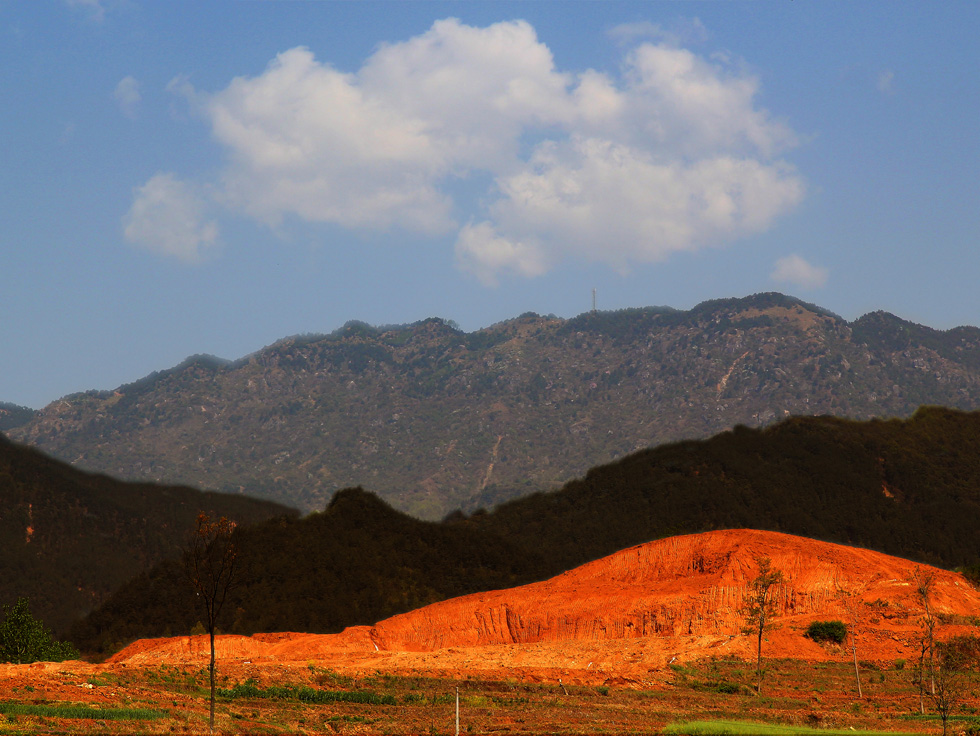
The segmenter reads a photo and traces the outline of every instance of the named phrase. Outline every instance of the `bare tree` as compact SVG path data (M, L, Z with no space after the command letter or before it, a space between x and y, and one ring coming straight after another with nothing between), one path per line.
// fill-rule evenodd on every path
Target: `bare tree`
M935 643L934 672L933 690L930 696L940 717L943 728L943 736L948 736L948 721L951 714L959 705L964 693L963 673L966 668L968 658L966 654L957 648L955 639L952 641Z
M215 632L217 619L228 593L235 581L238 550L233 537L235 523L224 517L214 520L208 515L202 512L198 514L196 530L192 533L184 554L185 568L206 615L205 624L210 640L210 702L209 731L214 733L216 660L215 651Z
M848 617L848 626L847 635L851 645L857 692L858 698L863 699L862 687L861 683L857 652L857 639L858 627L860 619L859 610L859 601L855 599L853 592L844 590L843 586L837 585L838 594L843 600L843 604Z
M764 633L772 628L772 621L778 614L776 595L779 589L786 581L782 571L773 569L770 557L761 556L754 559L759 567L759 573L750 585L752 592L743 610L746 620L745 633L757 635L757 693L761 694L763 677L762 658L762 649Z
M925 714L925 699L926 677L927 671L930 683L930 697L934 697L936 690L935 663L935 630L937 622L931 606L931 593L934 581L934 573L916 567L913 573L913 585L915 586L916 594L923 609L923 614L920 619L921 631L919 639L919 657L915 675L918 687L919 697L920 713Z

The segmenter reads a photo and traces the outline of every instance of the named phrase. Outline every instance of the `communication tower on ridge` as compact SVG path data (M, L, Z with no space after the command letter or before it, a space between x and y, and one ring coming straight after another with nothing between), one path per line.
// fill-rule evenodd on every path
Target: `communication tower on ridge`
M592 312L596 314L596 288L593 288L592 293Z

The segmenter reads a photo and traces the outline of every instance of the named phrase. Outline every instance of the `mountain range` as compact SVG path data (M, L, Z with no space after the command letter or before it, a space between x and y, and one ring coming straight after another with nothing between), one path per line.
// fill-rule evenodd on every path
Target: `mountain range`
M331 334L290 337L234 362L202 355L113 390L68 395L35 413L8 413L7 435L79 467L131 480L176 483L267 498L305 511L322 510L337 489L363 484L398 509L423 519L438 519L458 508L468 512L542 489L553 489L593 467L657 444L709 436L738 425L762 427L791 415L836 415L860 419L909 416L919 405L934 404L969 410L980 407L980 330L970 326L940 332L879 311L849 322L822 308L779 294L705 302L688 311L656 307L584 314L570 320L529 314L467 334L441 318L406 326L376 327L354 322Z

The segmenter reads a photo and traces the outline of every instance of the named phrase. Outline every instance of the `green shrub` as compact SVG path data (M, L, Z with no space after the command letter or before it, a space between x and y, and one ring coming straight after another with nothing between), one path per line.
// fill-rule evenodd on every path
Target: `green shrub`
M845 640L847 635L847 627L842 621L815 621L810 624L805 635L809 638L816 642L831 642L839 644Z
M14 606L3 606L3 619L0 623L0 662L23 664L39 661L62 661L76 658L80 655L71 643L57 641L41 622L31 615L27 598L20 598Z
M253 679L248 679L243 683L239 683L228 689L218 689L217 694L223 698L232 699L246 698L250 699L297 700L302 702L319 704L330 703L350 703L380 705L395 705L397 700L391 695L363 691L321 690L306 686L274 685L264 688L259 687Z
M707 682L695 681L690 683L690 687L695 690L701 692L711 692L721 694L741 694L747 691L745 686L738 683L726 681L709 681Z
M721 694L739 694L743 692L744 686L738 683L726 682L718 682L713 690Z

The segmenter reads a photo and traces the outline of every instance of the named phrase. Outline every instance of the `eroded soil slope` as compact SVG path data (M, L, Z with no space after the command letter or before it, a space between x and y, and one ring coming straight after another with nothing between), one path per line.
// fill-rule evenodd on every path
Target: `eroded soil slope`
M930 605L940 619L939 639L965 630L966 619L980 612L980 595L962 576L878 553L771 532L732 530L669 538L630 548L536 584L445 601L365 627L354 627L335 635L276 634L218 637L218 656L225 672L325 661L334 669L353 672L408 672L488 677L499 676L574 683L613 682L653 685L668 663L729 654L752 658L754 641L742 633L745 620L742 610L761 557L769 557L788 582L778 590L778 628L767 636L767 656L819 660L842 658L850 653L816 644L802 635L812 620L844 620L855 633L860 659L884 661L914 657L923 609L914 579L932 575ZM206 636L138 641L112 658L107 666L203 663L209 650Z

